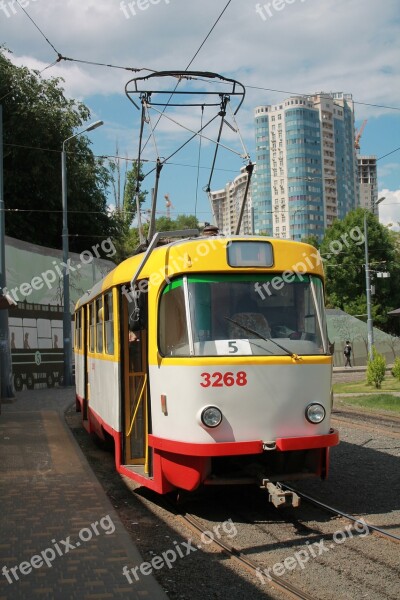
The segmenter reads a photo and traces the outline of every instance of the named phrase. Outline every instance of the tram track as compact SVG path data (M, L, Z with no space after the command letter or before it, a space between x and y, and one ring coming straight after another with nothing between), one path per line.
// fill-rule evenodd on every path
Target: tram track
M213 540L214 544L238 564L240 568L245 569L255 577L258 572L264 583L268 583L270 587L283 593L289 598L324 598L326 594L313 594L314 590L301 588L297 583L280 576L275 576L271 569L265 569L265 558L270 566L280 552L281 556L286 548L286 557L295 555L301 548L317 547L316 539L323 540L330 549L342 544L335 540L335 535L323 528L307 525L306 522L312 520L309 516L303 517L301 507L290 514L282 513L282 509L273 509L276 516L280 514L286 524L276 537L277 526L273 524L274 516L271 517L272 530L266 529L264 524L237 510L234 506L226 506L227 511L225 515L230 515L236 523L245 523L258 529L258 535L247 534L247 538L255 539L252 546L246 545L246 540L237 542L245 547L242 552L236 545L232 546L218 540ZM387 569L389 573L393 573L393 566L383 553L371 556L371 550L374 545L370 540L368 547L360 546L363 536L359 539L359 525L367 529L366 535L372 533L393 543L399 543L400 537L384 530L383 529L326 504L289 486L283 486L291 491L295 491L305 503L317 507L319 511L333 515L340 520L345 519L352 524L345 527L341 524L340 531L352 531L346 539L353 539L356 546L346 542L346 554L350 556L348 563L352 562L352 557L360 556L367 563L373 564L374 568ZM329 577L336 573L338 580L342 579L347 566L341 559L327 562L324 555L315 561L311 558L314 570L318 570L318 578L324 579L320 569L331 571ZM185 525L195 533L204 535L209 529L212 522L201 523L191 512L180 515ZM346 576L352 586L357 588L359 584L359 571L354 572L350 569ZM304 536L304 542L295 541L292 535L285 530L286 525L291 526ZM257 547L268 546L267 553L260 551L260 560L256 561L245 556L249 552L259 553ZM266 535L276 541L263 544L258 538ZM372 597L392 598L396 596L389 594ZM261 576L268 570L268 577ZM373 591L379 594L378 588Z
M286 490L294 492L309 503L322 509L338 517L342 517L353 523L363 524L363 522L358 518L345 512L330 506L300 491L299 490L285 484L281 487ZM399 543L400 541L400 536L391 533L383 530L382 528L369 523L364 520L367 525L369 530L376 534L377 534L394 542Z
M210 495L188 496L184 507L163 503L163 498L148 491L121 486L120 477L111 472L113 460L110 455L107 467L103 455L92 464L103 478L114 505L118 510L135 542L139 543L144 557L150 560L153 555L165 551L167 540L193 537L194 545L198 538L212 530L215 525L231 518L237 526L238 536L233 540L226 537L211 540L209 547L194 555L191 567L189 558L181 561L173 571L173 581L169 572L159 572L164 586L173 598L200 597L202 589L209 598L227 598L224 592L229 590L229 598L255 597L262 599L305 598L309 600L330 600L334 598L361 598L361 590L370 590L370 599L397 599L398 595L393 590L398 576L396 550L386 549L385 540L391 535L373 536L377 540L374 545L370 535L361 539L355 534L353 540L335 548L331 553L315 558L310 557L305 569L277 576L272 572L265 577L266 567L270 567L301 550L323 539L330 545L335 527L344 529L342 522L325 518L326 509L308 503L302 492L296 491L304 498L304 505L298 509L275 509L267 504L265 494L243 490L232 491L209 489ZM193 579L202 582L196 596L188 590ZM158 515L166 525L150 524L150 513ZM130 502L129 495L133 492L144 509ZM112 487L114 491L110 494L110 478L115 480ZM334 515L339 519L346 518L338 511ZM89 446L90 442L82 435L82 440ZM92 448L95 458L99 451ZM338 595L332 596L332 590L337 590ZM177 532L171 535L171 526ZM365 576L367 583L362 584ZM172 513L170 519L166 513Z
M372 430L396 438L400 438L400 417L397 416L379 412L373 413L365 411L357 411L346 407L345 409L339 408L335 408L332 412L332 421L345 424L358 429Z
M260 570L260 565L244 556L242 552L236 549L234 546L230 547L219 540L212 538L212 543L218 547L228 555L230 559L234 560L243 568L250 571L253 576ZM284 593L287 597L304 600L315 600L315 597L310 595L288 581L276 576L272 572L270 575L270 583L272 587ZM194 532L202 535L206 535L208 531L202 525L193 515L182 514L178 513L182 518L187 526Z
M213 538L211 543L239 566L239 568L248 572L256 579L257 574L264 584L268 584L272 593L275 591L283 593L288 598L315 600L326 596L315 595L306 589L300 586L281 576L276 576L271 569L265 569L265 558L258 561L249 558L244 554L253 550L248 547L243 551L234 546ZM197 537L206 535L210 530L210 525L201 523L192 513L179 514L185 527L189 529ZM330 571L336 571L336 575L341 575L343 568L342 563L335 560L334 567L326 565L322 556L318 565L319 577L323 579L321 575L328 567ZM235 511L229 512L235 520L243 522L247 521L249 525L259 528L259 535L265 535L265 527L250 520ZM291 540L281 543L277 540L276 547L281 546L280 551L287 547L287 556L294 553ZM371 526L370 530L394 541L400 541L396 536L387 535L378 528ZM328 542L332 540L332 534L320 532L318 536L320 543L322 539ZM385 562L374 559L375 566L379 564L382 569L387 566ZM270 552L266 552L267 564L271 564ZM335 516L342 516L341 511L335 511ZM366 560L371 560L367 553L363 555ZM355 580L353 578L353 585L357 585L357 573ZM352 549L353 554L359 553L356 549ZM288 519L287 524L291 525L291 519ZM388 595L381 598L394 598ZM268 571L268 577L262 575ZM313 536L317 533L313 528ZM354 523L360 522L354 518ZM317 567L314 560L314 569ZM255 541L253 548L257 546Z

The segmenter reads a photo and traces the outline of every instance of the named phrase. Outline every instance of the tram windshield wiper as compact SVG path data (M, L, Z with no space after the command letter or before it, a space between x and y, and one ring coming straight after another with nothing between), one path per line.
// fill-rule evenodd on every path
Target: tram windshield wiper
M224 318L238 326L244 330L267 342L271 342L287 353L291 357L296 360L300 360L300 357L272 339L264 336L255 330L244 325L233 319L229 317L225 316Z

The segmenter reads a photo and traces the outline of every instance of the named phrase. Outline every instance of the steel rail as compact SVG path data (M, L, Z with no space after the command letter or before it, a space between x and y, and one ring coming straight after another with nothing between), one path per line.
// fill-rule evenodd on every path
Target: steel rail
M180 512L175 505L166 502L170 508L172 508L176 515L180 517L191 530L205 535L230 558L236 560L243 568L243 566L253 574L258 570L262 575L262 570L260 566L243 555L241 551L232 546L232 548L221 541L216 539L209 530L204 528L200 522L196 518L191 515ZM298 600L317 600L312 596L293 585L289 582L269 572L268 579L268 584L285 593L291 598Z
M337 516L341 516L355 523L360 524L364 526L367 525L368 529L373 531L381 535L397 542L400 542L400 536L384 531L383 529L377 526L370 524L365 521L361 521L360 519L342 511L334 508L294 488L285 484L281 484L283 488L288 490L297 494L302 498L310 503L331 513Z

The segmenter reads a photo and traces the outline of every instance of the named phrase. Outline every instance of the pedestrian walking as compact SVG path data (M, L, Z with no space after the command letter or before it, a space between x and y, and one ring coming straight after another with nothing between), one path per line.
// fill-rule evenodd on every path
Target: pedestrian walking
M346 358L345 367L350 366L348 367L352 367L351 362L351 357L352 349L349 341L346 341L346 344L344 350L344 355Z

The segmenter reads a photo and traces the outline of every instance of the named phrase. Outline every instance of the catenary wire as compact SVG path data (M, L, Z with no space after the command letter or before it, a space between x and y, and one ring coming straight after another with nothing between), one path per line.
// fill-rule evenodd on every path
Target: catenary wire
M34 150L57 153L61 153L60 150L17 144L4 143L4 146L20 148L25 149ZM137 158L126 157L115 155L99 155L93 154L94 158L110 160L112 159L116 159L125 161L135 163L137 162ZM199 165L194 165L183 163L167 162L171 166L176 166L180 167L197 169ZM237 173L237 170L233 169L219 168L214 169L222 172L233 173ZM156 163L157 161L153 159L143 159L142 157L141 162L148 163ZM73 151L66 150L66 154L71 155L76 155ZM208 170L209 167L200 165L200 169Z
M57 60L44 68L41 72L54 65L62 60L66 60L81 63L120 69L138 72L143 70L155 73L157 71L144 67L140 68L130 67L126 67L93 61L89 61L81 59L75 59L63 56L46 36L25 8L20 4L20 0L17 0L17 3L35 27L57 55ZM201 50L232 1L233 0L228 0L228 1L215 22L195 53L185 70L188 70ZM245 85L246 88L292 95L312 96L316 94L307 94L258 86ZM396 107L352 100L354 104L358 104L368 106L387 109L391 110L400 111L400 107ZM326 96L322 93L321 98L328 98L331 96ZM178 81L176 88L179 84Z
M227 4L225 6L215 22L195 53L192 58L189 62L185 69L186 72L190 67L209 37L223 15L227 9L232 0L228 0ZM178 86L179 86L180 80L178 80L173 91L170 96L165 106L154 127L154 131L156 129L159 123L175 92ZM150 138L150 135L143 148L144 151Z
M228 1L224 8L213 25L198 49L190 61L188 65L185 70L188 70L191 65L192 64L204 45L210 36L212 32L218 23L229 6L232 0L228 0Z
M17 0L17 2L20 7L26 15L28 18L46 41L48 44L54 51L58 57L61 57L61 55L52 43L46 36L34 20L29 14L23 6L21 5L20 0Z
M196 188L195 205L194 210L194 214L196 218L197 210L198 194L199 180L200 168L200 164L202 145L202 139L200 136L199 140L198 159L197 167ZM201 113L200 130L202 129L204 112L204 106L202 106L201 109Z

